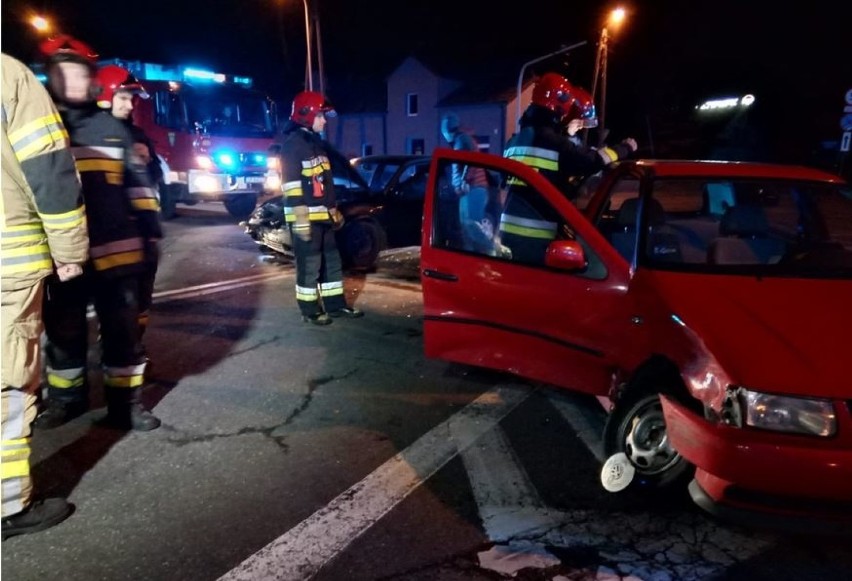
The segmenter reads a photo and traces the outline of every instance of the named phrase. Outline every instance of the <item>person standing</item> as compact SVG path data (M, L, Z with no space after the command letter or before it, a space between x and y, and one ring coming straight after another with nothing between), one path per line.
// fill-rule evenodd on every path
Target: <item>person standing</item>
M145 357L139 338L138 319L139 277L146 271L145 248L161 238L156 194L149 184L145 168L133 151L132 138L121 122L96 107L92 80L96 56L84 43L64 35L44 41L40 47L46 58L48 86L70 135L72 153L81 178L90 238L89 259L80 278L62 285L49 284L44 313L45 318L48 392L47 408L37 417L36 427L47 429L58 426L88 410L87 360L88 344L87 306L93 301L100 326L106 407L105 425L119 429L147 431L158 427L161 421L142 406L140 389L144 381Z
M40 335L43 330L42 311L44 280L54 274L62 284L81 275L88 256L88 235L79 182L68 144L68 136L57 110L43 86L23 63L2 53L2 217L0 274L2 346L2 464L2 538L44 530L64 520L71 512L71 505L63 498L34 500L29 461L32 423L36 415L37 393L40 387L41 359Z
M482 225L486 217L486 210L489 200L488 179L484 168L452 163L450 181L452 189L458 201L459 215L459 224L462 236L462 246L464 250L484 252L493 244L483 234ZM477 152L479 147L476 141L468 132L462 130L459 118L453 113L447 113L441 119L441 134L453 150Z
M135 98L148 99L149 95L139 81L128 70L116 65L108 65L97 69L96 84L101 88L96 102L100 108L110 111L112 115L126 126L132 137L134 150L145 166L150 184L158 188L163 179L163 171L152 142L141 128L133 123L132 116ZM145 253L146 271L140 276L139 301L139 335L141 341L148 325L159 258L157 242L146 244Z
M556 73L546 73L535 83L530 104L520 119L520 131L510 139L504 151L503 156L529 165L552 183L570 199L576 179L597 173L612 163L628 156L637 150L636 141L629 137L617 145L595 149L582 146L573 137L580 128L595 126L594 104L584 91L571 85L566 78ZM555 238L557 227L538 206L541 202L526 184L510 178L507 182L508 192L499 227L501 243L512 251L513 260L542 265L547 244Z
M304 321L323 326L332 323L331 317L346 317L355 318L363 316L363 311L347 306L344 293L341 259L336 245L335 230L342 225L343 218L337 208L327 143L322 138L327 116L335 115L332 105L321 94L304 90L294 97L290 119L283 129L279 142L283 193L285 198L284 219L289 226L296 263L296 298Z

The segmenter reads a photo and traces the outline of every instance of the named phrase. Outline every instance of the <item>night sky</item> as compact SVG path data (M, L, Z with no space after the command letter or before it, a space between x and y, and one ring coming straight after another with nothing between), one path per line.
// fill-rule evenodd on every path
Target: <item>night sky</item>
M787 0L794 6L761 0L634 0L620 3L631 12L627 22L615 37L609 57L607 125L622 124L624 132L641 132L643 124L689 108L706 96L753 93L770 104L772 122L781 133L798 132L806 142L839 138L844 92L852 86L852 7L838 8L839 2ZM561 72L574 82L590 88L596 43L605 14L617 4L577 0L527 0L515 3L474 0L307 0L319 9L328 94L334 102L335 79L381 80L409 54L419 55L443 71L462 78L486 61L492 67L506 67L514 78L522 63L579 41L589 42L568 57L557 57L540 66ZM115 0L2 0L2 50L31 63L37 39L33 30L21 20L32 10L47 14L61 29L90 43L105 58L121 57L169 64L182 62L254 77L257 86L285 104L303 83L305 58L304 11L302 0L129 1Z

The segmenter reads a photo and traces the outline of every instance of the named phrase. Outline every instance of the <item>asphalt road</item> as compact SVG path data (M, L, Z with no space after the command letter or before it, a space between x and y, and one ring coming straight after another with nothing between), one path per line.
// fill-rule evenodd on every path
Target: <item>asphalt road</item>
M162 428L145 434L116 432L97 425L104 412L96 348L92 348L92 411L64 427L34 434L34 474L42 494L68 496L77 510L66 522L43 533L12 538L2 543L2 578L9 580L229 580L279 579L364 580L548 579L552 580L846 579L852 569L850 539L785 535L730 526L708 517L681 492L654 498L604 492L599 483L598 434L604 414L596 402L504 375L424 358L422 351L422 302L416 272L416 249L388 253L376 272L346 277L347 298L367 313L361 320L337 320L328 329L302 324L295 304L293 266L286 258L266 256L218 206L180 207L180 216L167 224L151 326L145 338L153 363L144 398L163 421Z

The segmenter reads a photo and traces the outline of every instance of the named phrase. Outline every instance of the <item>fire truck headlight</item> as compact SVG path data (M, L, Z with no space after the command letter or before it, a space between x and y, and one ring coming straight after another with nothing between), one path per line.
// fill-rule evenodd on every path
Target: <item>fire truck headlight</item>
M205 155L199 155L195 158L197 166L201 169L208 170L213 169L214 165L210 157Z
M207 175L203 175L198 177L194 180L194 184L196 191L207 193L216 192L221 188L218 180L212 176Z

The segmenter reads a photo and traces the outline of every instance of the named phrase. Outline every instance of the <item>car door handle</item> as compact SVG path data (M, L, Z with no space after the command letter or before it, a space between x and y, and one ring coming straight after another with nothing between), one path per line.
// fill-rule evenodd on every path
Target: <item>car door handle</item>
M454 282L458 281L458 277L454 274L441 272L431 269L423 269L423 275L428 277L435 278L441 280L447 281Z

